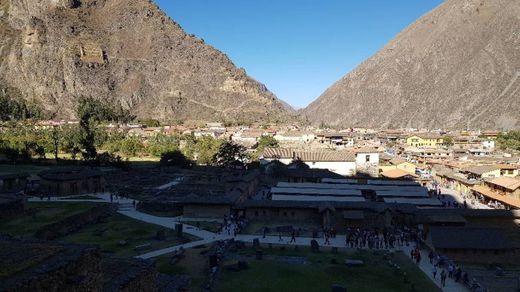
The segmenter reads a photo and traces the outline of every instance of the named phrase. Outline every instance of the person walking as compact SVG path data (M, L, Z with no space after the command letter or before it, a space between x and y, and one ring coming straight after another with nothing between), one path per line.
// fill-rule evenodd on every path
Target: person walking
M433 251L430 251L428 255L429 261L430 259L430 264L434 264L433 263L434 256Z
M448 277L451 278L453 277L454 269L453 263L452 265L451 262L448 266Z
M441 287L445 287L446 283L446 280L447 274L445 269L444 268L441 272Z
M281 232L279 232L279 242L282 242L283 241Z
M292 242L296 243L296 235L294 230L293 229L291 236L291 238L290 243L294 243Z
M421 260L421 254L419 250L416 250L415 254L416 258L416 264L419 265Z
M433 278L436 279L437 270L436 266L433 266L432 269Z

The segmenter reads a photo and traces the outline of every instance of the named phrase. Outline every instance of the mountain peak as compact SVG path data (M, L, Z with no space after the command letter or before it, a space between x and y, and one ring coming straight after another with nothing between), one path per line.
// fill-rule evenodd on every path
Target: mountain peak
M0 1L0 86L16 88L24 98L34 100L41 104L47 113L59 117L73 117L78 100L83 97L89 97L108 100L129 110L140 118L152 118L164 120L222 120L245 121L281 121L291 115L280 101L262 84L249 77L244 70L236 68L227 56L194 36L187 34L152 2L147 0L79 0L27 1Z
M439 128L511 128L520 127L520 36L520 2L513 0L449 0L408 27L376 54L333 85L302 112L308 119L317 124L323 122L334 125L371 127L376 128L390 127Z

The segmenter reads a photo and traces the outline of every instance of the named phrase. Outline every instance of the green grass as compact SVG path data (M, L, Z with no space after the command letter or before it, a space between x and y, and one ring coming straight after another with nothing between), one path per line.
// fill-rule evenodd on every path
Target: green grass
M161 273L172 275L190 275L190 287L189 291L203 291L202 286L207 279L208 269L208 261L207 256L200 254L203 249L189 249L185 251L185 256L177 263L173 265L170 263L171 257L170 255L166 255L155 258L157 270Z
M20 236L33 236L37 229L45 225L60 221L68 217L82 212L96 205L94 203L80 202L50 203L44 201L40 202L32 202L27 204L27 214L12 220L0 222L0 233L5 233Z
M227 292L238 291L296 291L300 292L309 291L330 291L332 284L338 284L344 286L349 291L409 291L411 283L404 283L403 271L407 273L409 279L415 286L415 291L441 291L402 253L396 253L391 260L401 266L401 270L397 271L388 266L382 255L374 255L369 252L358 252L352 251L348 253L333 254L325 252L318 254L311 254L308 250L294 251L264 250L264 260L249 259L249 269L237 272L223 271L220 276L217 291ZM306 257L308 263L303 265L285 263L276 259L273 255L297 256ZM346 258L361 259L366 263L363 267L347 267L342 263ZM244 257L254 249L241 253ZM337 264L330 264L331 259L336 259Z
M84 196L79 196L69 197L61 198L64 200L101 200L101 198L95 196L87 195L82 195Z
M180 244L195 240L197 238L186 234L183 238L177 237L173 230L135 220L120 214L115 215L107 218L106 222L103 222L85 227L78 231L61 239L70 242L91 244L100 246L102 252L112 253L117 256L122 257L126 257L135 256L146 252ZM162 229L166 229L166 238L163 240L155 240L156 232ZM152 245L149 248L138 251L133 250L136 246L148 243ZM118 245L121 240L128 242L125 246Z
M171 229L166 230L166 237L163 241L155 239L156 233L163 228L159 226L138 221L119 214L115 214L101 222L91 225L86 226L75 232L69 235L59 239L68 242L98 245L103 252L113 253L117 256L124 257L134 256L149 251L163 248L195 240L199 238L185 234L183 238L177 237ZM43 201L44 202L34 202L28 203L28 210L27 215L8 221L0 223L0 233L5 233L17 236L30 237L34 237L35 232L40 228L45 225L57 222L73 215L83 212L92 207L100 204L85 202L75 202L51 203ZM134 251L135 246L148 243L152 244L149 248L138 251ZM124 246L120 246L119 242L124 240L128 243Z
M200 229L216 233L218 230L220 226L220 224L219 222L199 221L181 221L182 223L190 225L197 227L197 223L199 223Z

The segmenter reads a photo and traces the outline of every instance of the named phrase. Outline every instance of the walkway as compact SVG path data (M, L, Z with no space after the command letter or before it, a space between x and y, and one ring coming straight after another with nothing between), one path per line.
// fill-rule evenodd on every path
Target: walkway
M183 177L178 177L173 181L169 183L162 185L158 187L155 188L158 190L164 190L169 188L178 184L182 181Z
M447 188L441 187L441 193L445 195L447 199L451 199L451 202L456 201L460 204L464 204L464 199L463 195L459 192L455 190ZM478 200L468 200L470 199L466 200L468 208L475 209L491 209L490 207L477 201Z
M442 270L441 268L438 268L436 279L433 278L432 270L433 266L429 261L428 255L428 251L424 250L421 250L421 260L418 266L438 287L442 289L442 291L450 292L469 291L464 285L459 282L455 282L453 279L447 278L446 281L446 285L443 289L441 286L440 274ZM405 246L401 248L404 253L409 256L411 252L412 246Z
M297 237L295 241L291 243L291 236L274 236L248 235L240 234L233 236L225 231L219 234L200 229L194 226L182 223L184 232L202 239L187 243L157 250L136 256L136 258L149 259L172 253L182 248L187 249L202 245L209 244L219 240L226 240L231 238L248 243L252 243L254 239L258 239L261 244L288 245L309 246L313 238L307 237ZM176 224L180 224L180 220L185 220L188 218L176 217L161 217L155 216L138 211L132 206L135 200L112 196L112 202L118 204L119 208L118 213L137 220L148 223L174 229ZM94 194L90 196L96 196L100 200L76 199L65 199L62 197L54 197L41 199L39 198L29 198L29 202L95 202L99 203L106 202L111 202L110 198L110 194ZM440 288L440 274L441 270L438 271L437 279L433 279L432 270L432 265L429 263L427 251L421 250L422 260L418 267ZM335 238L330 238L330 244L325 245L325 239L321 238L316 238L320 248L328 248L332 247L345 248L345 236L339 236ZM448 278L446 282L446 286L441 290L446 291L469 291L463 285ZM412 247L402 246L394 250L401 250L408 256ZM84 197L84 195L76 197Z

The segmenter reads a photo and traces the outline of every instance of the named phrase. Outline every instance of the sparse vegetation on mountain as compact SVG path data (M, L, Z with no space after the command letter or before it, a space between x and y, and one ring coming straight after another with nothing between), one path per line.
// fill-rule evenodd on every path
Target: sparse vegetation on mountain
M520 39L518 35L520 28L520 0L447 0L434 10L421 18L404 30L377 53L333 85L302 112L315 125L323 124L356 127L389 128L398 127L429 128L453 128L512 129L520 127Z
M505 149L509 149L516 150L520 151L520 130L515 130L517 131L510 131L506 133L500 133L498 137L497 136L497 141L500 147Z
M0 0L0 79L5 85L20 90L21 99L38 101L44 113L59 118L76 118L76 109L82 97L88 97L127 111L140 120L154 119L160 121L187 120L259 122L282 121L289 119L293 111L280 102L265 86L248 76L244 70L236 67L227 56L192 35L188 35L150 0L89 0L75 1L81 5L69 5L71 1L16 1Z

